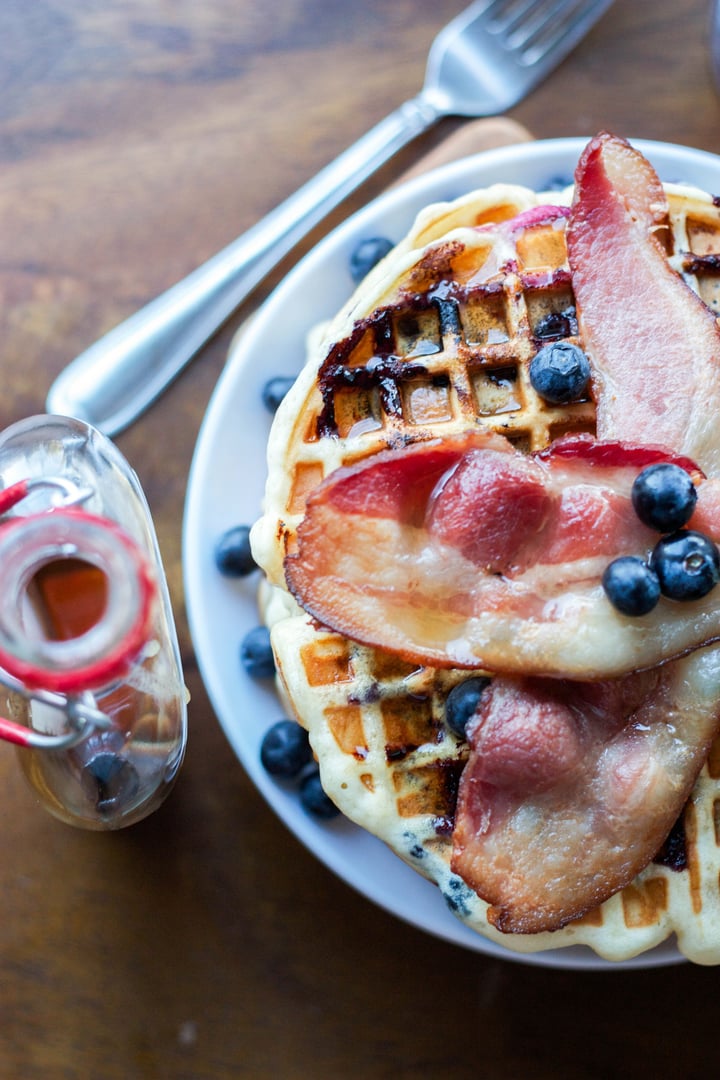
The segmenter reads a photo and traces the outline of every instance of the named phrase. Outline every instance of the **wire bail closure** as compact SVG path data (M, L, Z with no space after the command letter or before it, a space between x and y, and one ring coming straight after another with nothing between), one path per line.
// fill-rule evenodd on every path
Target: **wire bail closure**
M56 734L36 731L11 719L0 717L0 739L28 748L55 751L68 749L88 738L95 730L108 730L114 721L97 706L93 692L120 680L135 663L147 640L155 585L146 558L132 538L112 520L84 512L82 506L95 492L63 477L42 477L20 480L0 492L0 648L0 684L25 698L64 714L68 730ZM105 601L96 621L76 635L47 635L29 597L36 574L46 567L75 559L102 576ZM17 506L42 491L42 508L12 515Z

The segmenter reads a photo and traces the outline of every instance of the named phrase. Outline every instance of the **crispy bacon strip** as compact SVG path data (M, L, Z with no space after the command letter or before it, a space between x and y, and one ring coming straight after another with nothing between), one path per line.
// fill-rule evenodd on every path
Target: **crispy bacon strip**
M626 886L659 850L688 797L717 729L717 687L720 682L720 649L703 649L674 664L612 682L570 683L560 680L493 680L483 699L469 736L472 754L462 774L453 842L452 868L490 904L488 920L502 932L529 933L558 929Z
M349 468L337 470L311 494L298 534L298 553L286 559L286 581L301 605L320 622L353 639L394 651L414 663L487 669L496 673L598 679L652 666L720 636L720 590L699 601L682 605L665 600L643 618L624 617L611 606L600 583L605 568L616 555L649 553L659 537L639 522L630 503L631 484L642 467L668 456L656 450L577 438L563 441L539 455L522 455L500 436L473 431L459 438L415 445L404 452L387 451ZM704 521L720 538L720 518Z
M717 436L717 418L720 413L720 332L714 315L669 265L666 248L668 207L663 187L650 163L624 140L604 132L589 143L576 170L576 195L567 231L568 254L583 344L593 364L598 438L659 443L698 462L708 476L720 474L720 441Z

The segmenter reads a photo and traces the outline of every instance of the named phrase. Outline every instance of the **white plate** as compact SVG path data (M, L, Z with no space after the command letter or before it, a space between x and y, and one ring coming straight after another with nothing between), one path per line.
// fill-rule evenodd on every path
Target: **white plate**
M406 232L418 210L430 202L448 199L495 182L521 183L537 190L570 180L586 138L530 142L485 152L438 169L384 195L345 222L307 255L270 296L235 346L210 403L200 434L190 475L184 525L184 575L189 618L200 669L214 707L232 747L261 793L290 829L323 863L359 892L402 919L445 940L491 956L556 967L584 969L646 967L677 962L681 957L670 943L620 965L606 963L581 946L522 956L491 943L462 925L445 906L438 890L411 870L377 840L342 818L327 822L316 821L301 809L295 787L270 779L259 762L259 747L264 732L282 713L268 681L254 681L245 673L239 659L239 644L246 631L257 624L256 576L238 582L221 576L214 565L214 545L225 530L237 524L251 524L259 514L265 479L265 447L271 419L261 401L262 386L272 375L294 375L303 364L305 335L314 324L335 314L352 290L348 260L359 239L380 235L397 242ZM653 163L663 180L690 182L710 192L720 192L720 157L663 143L632 140ZM242 833L242 825L228 820L227 827Z

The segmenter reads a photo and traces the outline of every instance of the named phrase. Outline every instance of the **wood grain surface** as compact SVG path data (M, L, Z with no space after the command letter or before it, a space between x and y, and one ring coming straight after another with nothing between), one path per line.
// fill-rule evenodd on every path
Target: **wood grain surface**
M188 759L170 801L149 820L115 835L88 834L64 827L38 808L9 747L0 745L0 1077L15 1078L411 1078L706 1077L714 1068L716 970L688 967L606 974L559 971L490 959L435 940L380 911L333 876L286 831L252 786L221 732L199 678L182 599L181 524L187 476L198 428L234 331L297 257L296 252L223 329L155 407L117 440L145 487L155 518L173 597L192 702ZM42 410L51 379L85 346L246 229L388 112L420 89L429 42L440 27L463 7L462 0L201 0L4 0L0 6L0 426ZM538 137L590 135L601 128L720 152L720 103L708 74L708 0L618 0L580 48L508 118ZM351 199L301 249L412 167L464 124L448 119L403 153ZM490 128L475 128L452 152L486 139Z

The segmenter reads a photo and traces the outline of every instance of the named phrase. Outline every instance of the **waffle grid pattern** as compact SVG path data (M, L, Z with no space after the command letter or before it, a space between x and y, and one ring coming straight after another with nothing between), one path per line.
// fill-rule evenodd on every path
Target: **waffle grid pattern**
M562 230L554 222L538 224L510 244L507 229L457 229L457 208L440 207L434 222L429 211L404 246L431 236L430 248L405 261L403 272L365 299L366 315L355 301L352 328L323 362L312 358L293 404L294 425L273 452L280 464L265 515L265 537L273 536L275 566L292 545L308 491L333 470L385 448L462 431L474 425L503 434L522 450L538 450L560 435L594 430L594 404L589 398L561 408L549 406L536 396L527 377L530 359L545 340L578 340ZM486 907L449 869L454 794L466 751L443 724L444 700L451 686L467 677L467 672L411 668L381 652L354 644L317 626L297 609L272 625L280 680L298 718L308 728L327 792L347 816L384 840L400 857L437 884L453 912L474 929L518 952L585 944L609 960L627 959L656 945L676 931L681 951L698 963L720 963L720 740L703 771L685 815L687 870L679 871L652 863L633 884L582 919L553 934L508 937L497 933L486 921ZM671 187L671 263L720 316L720 214L710 198ZM528 192L509 198L506 188L499 216L507 220L528 207ZM482 221L469 201L463 210L466 225L484 224L493 211L484 202Z

